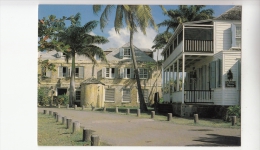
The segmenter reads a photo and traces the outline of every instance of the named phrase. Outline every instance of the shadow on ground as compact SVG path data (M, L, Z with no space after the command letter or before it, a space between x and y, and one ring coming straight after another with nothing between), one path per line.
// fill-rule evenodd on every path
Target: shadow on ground
M202 144L186 145L187 146L241 146L241 137L231 136L227 136L215 134L206 134L210 136L211 137L200 137L197 139L192 141L197 141L202 143Z

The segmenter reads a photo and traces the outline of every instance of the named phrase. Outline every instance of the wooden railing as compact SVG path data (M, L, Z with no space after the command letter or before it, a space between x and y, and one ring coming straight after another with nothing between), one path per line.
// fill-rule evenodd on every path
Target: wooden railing
M184 103L213 103L213 101L212 94L213 90L185 90L184 93Z
M187 52L208 52L213 53L213 41L211 40L185 40L184 43L184 51Z

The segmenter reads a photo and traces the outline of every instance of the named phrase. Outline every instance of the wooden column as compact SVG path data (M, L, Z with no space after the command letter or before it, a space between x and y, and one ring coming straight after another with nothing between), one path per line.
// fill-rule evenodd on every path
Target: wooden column
M128 107L126 110L126 114L129 115L130 113L130 109Z
M118 107L116 107L115 110L116 113L118 113Z
M67 129L69 129L72 125L72 119L68 118L66 119L67 123Z
M151 111L151 118L154 118L155 115L155 111Z
M185 65L185 56L183 53L182 64L182 103L184 103L184 83L185 85L184 79Z
M91 137L92 131L90 129L84 128L83 131L83 141L91 141Z
M80 123L78 121L74 121L76 122L73 122L73 129L72 133L74 133L80 130Z
M140 109L137 109L137 117L141 116L140 115Z
M176 81L177 79L176 91L179 91L179 59L177 59L177 72Z
M64 116L62 118L62 124L65 124L67 118L68 117Z
M168 113L167 120L170 121L172 120L172 113Z
M97 135L91 135L91 146L99 146L99 136Z

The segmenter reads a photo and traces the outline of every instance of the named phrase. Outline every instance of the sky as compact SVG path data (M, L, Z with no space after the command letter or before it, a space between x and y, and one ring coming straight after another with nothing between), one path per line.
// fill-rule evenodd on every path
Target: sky
M81 26L88 22L93 20L97 20L99 21L101 13L95 14L93 12L92 5L39 5L38 14L38 18L41 19L44 17L47 17L54 14L58 18L62 18L63 16L68 17L75 14L79 12L81 15ZM129 41L129 31L125 28L121 29L119 34L116 33L113 26L114 24L114 12L111 12L109 19L110 19L107 25L102 32L99 25L94 29L92 34L106 37L110 41L107 43L99 46L104 50L111 48L118 48L122 46ZM134 45L139 48L148 48L152 49L154 37L160 32L161 34L167 28L161 27L156 31L150 27L146 29L147 34L145 35L140 31L134 34ZM166 19L168 19L168 17L164 15L160 7L156 5L151 6L153 16L156 24L160 23ZM213 16L216 17L220 15L229 9L233 7L233 5L207 5L205 9L209 9L210 8L214 10ZM179 5L164 5L166 10L173 9L177 9ZM156 52L154 55L154 59L156 59ZM159 60L162 58L159 54Z

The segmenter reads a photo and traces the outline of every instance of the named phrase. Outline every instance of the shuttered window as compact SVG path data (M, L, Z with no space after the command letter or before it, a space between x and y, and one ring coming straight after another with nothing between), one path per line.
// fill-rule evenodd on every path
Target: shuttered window
M78 78L84 78L84 67L75 67L75 77Z
M115 100L115 89L105 89L105 101L108 102L114 102Z
M131 102L131 96L130 89L123 89L123 97L122 101L125 102Z
M69 77L70 73L68 72L70 72L68 67L60 66L59 67L58 71L59 69L59 75L57 76L62 77Z
M232 24L231 28L232 32L232 47L239 47L240 49L241 45L241 24Z
M139 78L142 79L147 79L148 77L148 70L146 69L140 68L139 71Z
M102 78L115 78L117 73L117 68L102 68Z
M46 68L47 67L42 67L42 77L50 78L51 76L51 71Z

